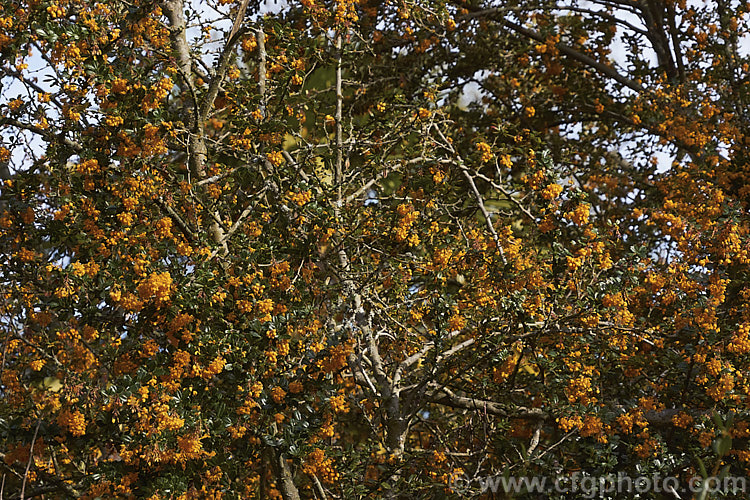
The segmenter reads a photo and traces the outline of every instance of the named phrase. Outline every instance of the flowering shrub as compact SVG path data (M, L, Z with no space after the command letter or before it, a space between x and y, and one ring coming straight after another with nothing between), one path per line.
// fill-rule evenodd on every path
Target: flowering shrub
M462 483L467 497L480 494L473 479L501 476L620 473L636 476L748 475L750 308L746 76L750 60L738 43L750 30L748 5L674 1L657 13L651 5L594 0L583 10L570 3L398 2L304 0L263 15L252 2L217 1L205 9L185 0L109 2L0 0L0 294L0 447L4 495L95 498L440 498ZM629 64L610 54L615 40Z

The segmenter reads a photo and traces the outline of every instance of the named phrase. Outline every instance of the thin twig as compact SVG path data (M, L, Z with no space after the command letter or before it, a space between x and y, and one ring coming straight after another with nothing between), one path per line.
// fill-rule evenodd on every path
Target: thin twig
M20 496L20 500L24 500L25 496L25 490L29 472L33 459L33 451L36 439L38 435L38 431L41 424L41 419L38 419L34 434L32 441L30 445L29 453L29 457L23 478L21 491Z
M616 81L636 92L641 93L646 90L638 83L624 76L611 67L598 61L587 55L574 49L566 44L560 42L554 45L558 50L569 57L595 69L607 77ZM541 43L546 43L545 37L527 28L508 20L503 17L504 13L501 8L489 8L475 11L460 17L459 19L468 19L481 17L494 18L502 25L506 28Z
M485 222L495 242L497 250L503 265L507 264L506 258L490 216L484 204L483 198L476 185L473 178L470 174L468 169L465 165L463 160L450 142L436 124L434 128L440 136L444 143L457 158L458 164L469 183L480 210L485 218Z
M228 242L231 237L239 228L244 221L254 210L259 202L260 199L255 203L245 208L238 218L224 235L216 248L211 252L210 259L218 255L219 251L227 246ZM258 194L259 197L266 191L267 187L263 187Z
M314 484L316 488L316 489L321 496L322 499L325 500L327 499L327 496L323 487L317 475L313 474L312 476Z

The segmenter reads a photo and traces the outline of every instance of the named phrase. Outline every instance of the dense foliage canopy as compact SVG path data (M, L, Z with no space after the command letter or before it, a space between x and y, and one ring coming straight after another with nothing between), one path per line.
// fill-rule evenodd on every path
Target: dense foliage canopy
M577 473L675 476L684 484L693 476L746 476L750 468L750 279L750 164L749 5L733 1L639 0L301 0L277 5L216 0L0 0L0 283L0 466L2 498L306 498L451 497L480 495L480 479L498 475L558 477Z

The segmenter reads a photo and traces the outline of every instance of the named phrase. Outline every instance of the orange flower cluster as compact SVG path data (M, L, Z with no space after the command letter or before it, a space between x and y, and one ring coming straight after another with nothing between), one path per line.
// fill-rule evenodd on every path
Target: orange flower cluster
M400 217L395 234L395 239L400 242L407 241L410 245L415 246L419 243L419 237L415 234L410 234L410 229L420 216L420 212L413 209L413 206L406 204L400 204L397 208L397 212Z
M476 148L480 153L480 161L483 163L489 162L494 156L492 152L492 149L490 145L483 141L476 144Z
M64 428L74 436L83 436L86 432L86 423L83 414L78 411L63 410L58 414L57 421L60 426Z
M334 466L332 459L326 456L325 451L319 448L315 448L306 458L303 467L306 473L315 475L319 477L327 484L335 484L339 477L339 475Z
M164 272L160 273L153 273L138 286L138 295L143 300L152 300L158 305L163 305L169 302L174 289L173 281L169 272Z

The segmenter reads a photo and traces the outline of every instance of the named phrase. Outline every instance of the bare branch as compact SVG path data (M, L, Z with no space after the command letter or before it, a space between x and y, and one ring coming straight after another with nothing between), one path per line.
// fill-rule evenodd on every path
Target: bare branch
M47 141L60 143L72 149L77 153L83 152L84 148L82 145L61 135L55 135L52 131L44 129L34 125L21 122L12 118L4 117L0 119L0 125L7 125L32 132L41 136Z
M161 198L156 200L157 204L164 210L165 210L174 221L180 229L182 233L186 236L189 241L194 241L197 237L197 236L184 221L176 211Z
M505 418L535 420L549 420L552 418L549 413L538 408L515 407L513 410L509 411L499 403L492 401L466 397L457 395L448 389L444 387L436 391L426 394L427 401L452 407L470 410L484 411L490 414Z
M445 146L449 148L456 157L458 161L458 165L469 183L480 210L485 218L485 222L495 242L498 253L503 264L507 264L506 258L490 216L484 204L483 198L476 185L473 178L470 174L462 159L449 140L445 136L435 124L435 129L443 141Z
M238 41L246 31L242 26L249 0L242 0L226 43L220 55L214 76L210 84L202 103L199 118L201 121L205 121L212 108L222 83L225 77L231 61L231 55Z
M24 500L25 496L26 485L31 465L34 459L33 456L33 451L34 447L38 434L39 429L41 424L41 419L38 419L37 422L32 440L30 444L29 457L24 474L22 484L20 498L22 500Z
M219 242L219 246L211 253L211 259L219 253L219 249L226 247L230 238L239 228L245 220L254 210L259 202L255 203L246 207L237 219L225 234ZM258 194L259 198L266 191L267 187L263 187Z
M604 75L639 93L644 92L645 89L638 83L622 75L611 67L607 65L597 61L591 57L576 50L566 44L560 42L555 45L560 52L575 60L595 69ZM460 17L459 19L468 19L484 17L494 19L506 28L541 43L546 41L544 37L537 33L531 30L506 19L502 15L502 8L492 8L475 11Z
M504 418L543 421L550 421L555 418L552 414L539 408L531 408L520 406L509 409L497 402L493 401L466 397L455 394L447 388L441 387L425 395L427 401L455 408L484 412ZM698 410L673 408L660 410L649 410L643 414L644 419L653 427L668 427L674 425L671 418L681 413L686 413L696 417L711 415L711 410ZM614 407L615 411L624 411L624 407Z

